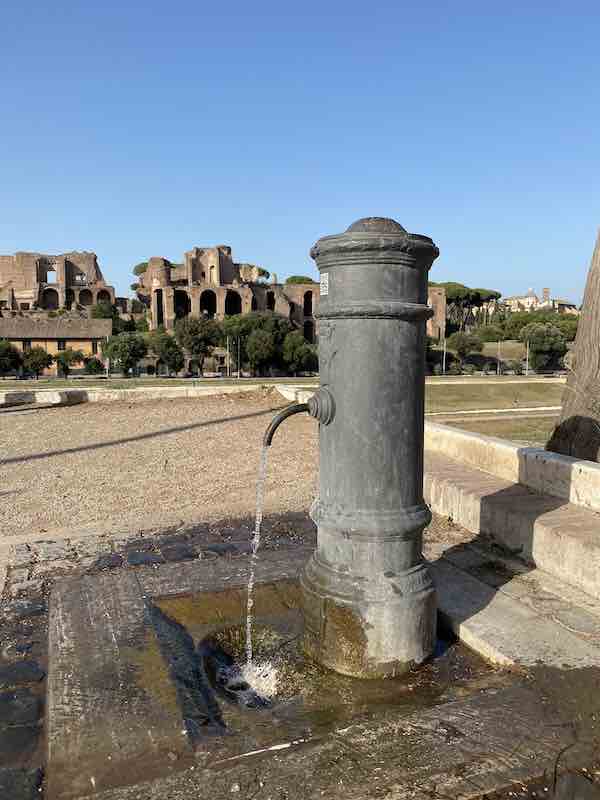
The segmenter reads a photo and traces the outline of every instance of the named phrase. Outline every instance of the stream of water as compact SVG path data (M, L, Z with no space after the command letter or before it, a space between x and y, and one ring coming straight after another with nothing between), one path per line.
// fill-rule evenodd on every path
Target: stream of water
M261 529L263 517L264 492L267 472L268 447L263 445L260 457L256 491L256 513L254 533L252 541L252 550L250 562L250 571L247 590L246 642L246 667L251 668L253 657L252 634L255 573L261 536Z

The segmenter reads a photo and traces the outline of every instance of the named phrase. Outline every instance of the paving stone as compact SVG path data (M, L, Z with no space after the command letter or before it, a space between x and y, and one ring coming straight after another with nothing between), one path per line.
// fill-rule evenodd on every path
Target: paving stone
M35 695L28 689L17 689L13 691L0 693L0 727L12 725L23 725L36 723L40 717L41 705L39 697Z
M127 561L130 566L144 566L165 563L162 555L153 552L145 551L136 551L132 550L127 553Z
M250 555L252 552L252 543L244 541L242 542L238 542L232 543L235 547L236 552L234 555L232 552L232 557Z
M45 541L32 542L32 546L37 556L38 560L42 561L66 559L72 555L72 550L67 539L63 542Z
M0 798L6 798L6 800L33 800L40 797L39 793L43 778L43 772L41 768L33 769L9 768L0 768Z
M71 540L71 546L80 557L91 557L110 553L112 550L112 543L110 539L103 537L90 536L84 538Z
M213 543L211 544L207 544L202 546L203 553L205 552L214 553L218 556L229 556L238 554L235 546L231 543Z
M16 759L26 757L34 751L38 743L40 733L40 729L36 726L24 726L8 727L0 730L0 766L8 766L15 763Z
M47 612L47 606L44 600L32 599L24 600L15 600L7 604L5 611L6 616L14 620L19 620L41 616Z
M9 552L9 561L15 566L26 566L32 563L34 559L34 555L28 545L24 544L19 544L12 546Z
M198 558L198 553L189 543L182 541L181 542L161 546L161 552L166 561L175 561L192 560Z
M9 575L9 579L11 583L22 583L27 581L30 570L30 567L15 567L11 569Z
M51 574L69 572L77 567L77 562L72 560L58 559L35 563L33 570L33 579L45 578Z
M128 552L130 551L149 552L154 550L157 543L155 539L151 538L138 538L127 541L123 547L124 551Z
M45 676L45 672L42 670L37 661L29 659L16 662L9 664L0 665L0 688L27 683L38 682L42 680Z
M89 571L99 571L121 567L123 563L123 557L117 553L112 553L104 556L100 556L90 568Z

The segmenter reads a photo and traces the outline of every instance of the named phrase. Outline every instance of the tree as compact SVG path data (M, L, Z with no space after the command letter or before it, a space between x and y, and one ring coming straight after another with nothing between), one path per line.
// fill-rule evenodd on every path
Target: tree
M22 364L23 359L21 352L6 340L0 340L0 374L4 375L9 374L18 370Z
M111 303L107 302L101 302L92 306L90 312L90 317L96 319L112 319L114 315L114 307Z
M54 357L41 347L34 347L24 353L23 358L23 365L26 372L33 373L36 377L37 380L41 373L52 365Z
M132 271L136 276L140 276L146 272L148 268L148 262L144 261L139 263L135 265Z
M501 293L495 290L479 288L473 289L456 282L444 282L438 283L430 282L429 286L439 286L445 289L447 308L447 316L449 323L460 331L464 330L466 325L475 321L473 308L479 308L489 301L501 298Z
M600 462L600 233L599 231L587 279L581 315L574 346L572 361L565 391L563 395L561 418L547 445L547 449L577 458Z
M291 372L295 373L299 371L311 369L316 360L316 349L307 342L300 331L292 331L286 335L283 344L283 359L288 366Z
M213 320L205 319L196 319L192 317L187 317L176 322L175 329L175 337L180 346L190 353L198 363L201 372L204 359L210 355L221 339L221 330L219 324Z
M480 353L483 349L483 343L477 335L460 332L456 332L448 338L448 346L456 352L462 362L469 353L475 352Z
M111 336L103 346L103 351L104 355L117 364L126 377L131 370L135 369L140 360L147 354L147 346L141 334L132 332Z
M482 325L472 330L471 333L481 339L482 342L496 342L504 340L504 331L499 325L493 324Z
M135 320L122 318L118 307L107 302L101 302L91 307L90 316L95 319L112 319L112 334L117 335L124 332L132 332L136 330Z
M288 284L314 284L315 280L312 277L299 275L293 275L286 278L285 283Z
M185 362L184 354L182 349L177 342L174 337L162 330L158 330L151 333L147 336L148 347L167 367L169 374L173 372L177 373L183 369Z
M274 344L274 351L272 361L274 365L284 365L283 358L283 342L286 336L293 328L289 320L277 314L271 313L252 312L248 314L226 317L221 324L221 345L225 347L228 336L234 341L239 348L241 364L250 361L247 349L247 343L252 332L256 330L265 330L273 336Z
M99 375L105 373L105 367L103 363L97 358L93 357L91 358L85 359L84 370L87 375Z
M255 329L249 336L246 345L246 349L248 360L252 369L256 371L262 370L265 366L273 360L276 351L275 338L272 332L264 329Z
M567 350L566 341L561 331L555 326L550 323L535 322L521 328L519 339L525 343L529 342L529 362L534 370L555 369L560 366L560 360Z
M65 378L68 378L73 365L84 360L84 355L82 351L69 348L58 352L54 357L60 371Z

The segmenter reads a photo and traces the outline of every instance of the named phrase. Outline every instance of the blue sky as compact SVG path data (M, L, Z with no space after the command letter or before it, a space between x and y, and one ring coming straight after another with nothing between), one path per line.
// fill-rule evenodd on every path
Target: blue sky
M379 2L201 2L38 2L2 4L0 70L0 252L95 250L108 280L127 293L132 265L155 254L178 260L194 245L231 244L238 260L259 263L282 277L314 272L307 250L319 236L339 232L362 215L391 215L410 230L432 236L442 251L430 277L498 289L507 295L550 285L554 294L580 300L600 217L600 11L597 2Z

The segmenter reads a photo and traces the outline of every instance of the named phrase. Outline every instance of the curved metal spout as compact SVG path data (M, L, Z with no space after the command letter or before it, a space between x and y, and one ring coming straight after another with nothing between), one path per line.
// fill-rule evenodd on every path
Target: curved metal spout
M263 446L268 447L271 445L274 434L277 429L283 421L292 415L305 412L309 412L309 407L308 403L297 403L287 407L274 417L266 431L263 438Z

